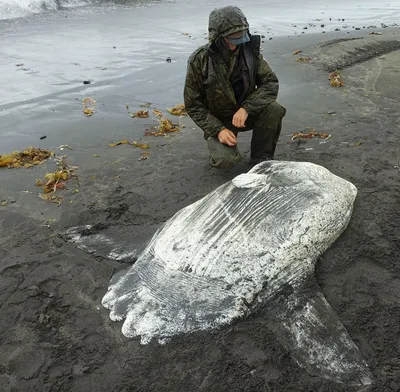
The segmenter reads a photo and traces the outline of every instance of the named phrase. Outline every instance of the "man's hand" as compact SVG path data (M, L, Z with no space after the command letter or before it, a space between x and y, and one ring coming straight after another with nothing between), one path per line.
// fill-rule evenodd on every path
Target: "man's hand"
M237 144L237 140L236 136L233 132L226 128L224 128L219 132L218 137L219 141L223 144L226 144L230 146L234 146Z
M240 108L235 114L233 117L232 123L235 127L239 128L243 128L245 127L245 123L248 117L248 113L247 112L244 108Z

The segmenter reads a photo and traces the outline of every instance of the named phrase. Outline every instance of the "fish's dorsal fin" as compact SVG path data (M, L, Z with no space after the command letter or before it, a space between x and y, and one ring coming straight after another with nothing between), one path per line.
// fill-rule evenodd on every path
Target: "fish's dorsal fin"
M360 351L327 301L313 276L308 276L307 278L284 284L281 289L264 303L260 313L267 318L270 329L274 331L280 341L290 353L298 365L305 369L309 374L349 385L372 385L372 376Z

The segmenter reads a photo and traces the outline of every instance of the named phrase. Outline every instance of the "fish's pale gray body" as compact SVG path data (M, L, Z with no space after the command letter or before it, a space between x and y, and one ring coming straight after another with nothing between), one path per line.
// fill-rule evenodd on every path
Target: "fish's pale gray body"
M179 211L159 229L133 266L123 275L113 279L101 304L109 309L111 320L123 320L122 333L128 337L140 336L144 345L154 338L162 342L178 334L211 329L225 325L256 310L265 314L281 342L289 349L295 360L312 374L340 382L357 385L370 384L371 378L366 364L355 344L321 292L314 277L316 259L333 244L348 225L357 193L356 186L320 166L306 162L269 161L258 164L247 173L239 175L196 202Z

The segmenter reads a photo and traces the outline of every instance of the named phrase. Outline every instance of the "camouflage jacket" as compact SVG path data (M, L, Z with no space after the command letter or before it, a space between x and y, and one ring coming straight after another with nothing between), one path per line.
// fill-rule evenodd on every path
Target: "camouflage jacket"
M192 119L203 131L206 139L210 136L216 136L224 127L224 120L232 118L235 113L240 107L237 103L229 78L229 61L216 44L224 35L250 28L247 20L239 8L232 6L213 10L210 15L209 22L209 43L202 46L192 53L188 60L184 92L184 100L186 111ZM250 82L249 92L241 106L248 112L249 116L256 115L271 103L276 100L279 88L279 83L275 74L260 52L260 36L250 34L251 41L242 45L246 61L249 70Z

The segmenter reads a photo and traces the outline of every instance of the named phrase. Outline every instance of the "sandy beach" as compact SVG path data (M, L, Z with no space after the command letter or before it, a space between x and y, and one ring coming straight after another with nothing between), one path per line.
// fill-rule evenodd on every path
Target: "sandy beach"
M140 345L139 340L123 337L120 323L111 321L101 302L113 275L131 265L160 225L182 208L194 202L249 167L245 160L230 170L210 169L207 160L208 154L202 133L188 117L168 117L184 126L176 133L166 137L143 136L155 122L153 118L130 118L125 105L133 112L142 109L140 105L150 101L150 108L164 111L181 102L187 55L205 40L206 24L205 11L214 5L201 5L201 20L196 22L195 5L187 2L184 8L190 17L183 21L176 5L160 4L171 13L161 29L150 22L154 7L138 7L136 31L129 30L128 19L133 15L116 8L111 13L125 22L110 25L109 40L97 48L95 28L88 28L92 8L83 9L74 17L82 22L68 37L70 15L68 11L5 21L1 26L2 37L10 38L1 48L0 70L4 76L4 93L0 98L1 144L0 155L31 146L48 149L66 157L67 164L77 166L77 177L69 180L60 206L41 199L35 180L56 169L54 158L32 169L0 169L0 234L0 391L9 392L47 391L146 392L226 391L273 392L319 391L323 392L400 391L400 270L399 261L400 227L400 162L398 102L400 91L400 29L371 22L372 18L360 23L337 21L330 28L328 11L318 21L290 22L269 31L255 5L248 7L258 33L264 35L263 53L280 80L279 102L288 109L274 159L315 162L356 185L359 193L348 229L317 263L316 276L324 294L361 351L373 375L373 385L364 388L338 384L309 375L295 363L270 330L265 316L259 313L213 333L204 332L177 337L165 345ZM23 50L39 41L41 49L52 43L48 31L56 24L59 48L25 58ZM291 141L292 133L311 129L332 135L328 140ZM149 144L148 159L139 160L145 150L128 145L109 147L109 143L127 139ZM82 115L82 99L88 95L97 101L96 112L90 118ZM75 244L65 234L68 229L84 225L93 226ZM340 68L344 87L331 88L328 73ZM251 132L239 138L239 148L248 157ZM31 24L39 29L36 34L19 42ZM106 8L95 16L104 24L108 18ZM389 23L391 13L382 11L377 14ZM344 8L342 16L333 13L334 18L348 19ZM296 62L301 57L309 57L312 62ZM19 50L13 45L22 41ZM303 52L295 57L295 49Z

